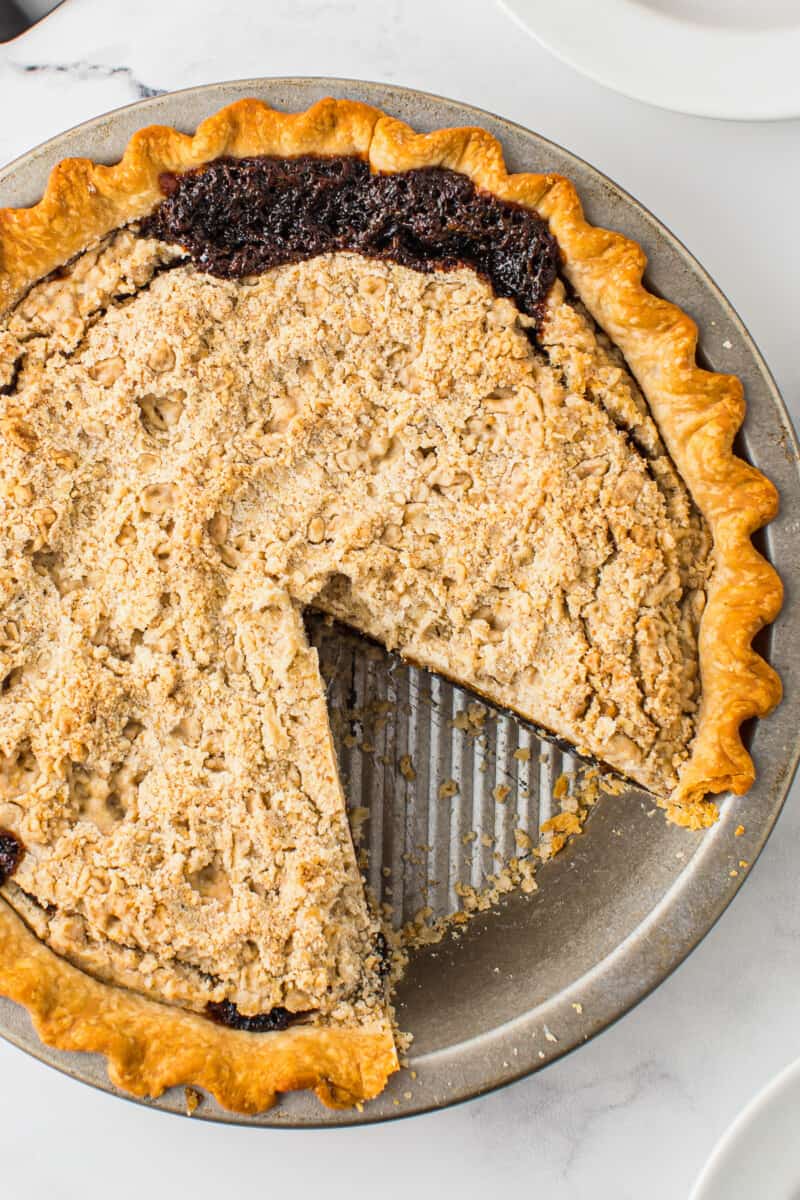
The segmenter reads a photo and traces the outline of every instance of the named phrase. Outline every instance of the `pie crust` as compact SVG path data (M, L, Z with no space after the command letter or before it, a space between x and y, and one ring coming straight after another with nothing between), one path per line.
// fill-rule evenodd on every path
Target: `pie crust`
M765 477L733 454L731 445L745 413L740 380L700 369L695 360L697 333L694 321L671 304L650 294L642 284L645 256L634 242L586 223L573 185L559 175L507 174L498 142L481 129L441 130L424 135L364 104L326 99L300 114L282 114L253 99L233 104L205 121L193 137L155 126L134 135L120 163L110 167L69 159L54 168L42 202L29 209L0 211L0 313L13 306L33 284L111 232L149 214L163 198L158 178L165 172L178 174L224 156L354 155L383 173L438 165L466 174L477 187L534 210L546 220L561 249L564 276L596 322L623 354L643 392L670 455L714 537L713 570L697 642L703 691L696 735L667 806L674 820L697 828L714 822L717 809L707 794L728 790L742 794L754 780L754 766L738 732L744 719L768 714L781 697L779 677L751 647L753 636L777 615L783 595L778 575L751 544L751 535L777 513L777 492ZM156 1096L176 1082L206 1087L227 1108L253 1113L269 1106L279 1091L311 1087L328 1106L346 1105L377 1095L398 1063L390 1030L304 1027L260 1035L219 1027L202 1017L95 980L47 949L7 904L0 901L0 991L28 1007L41 1040L58 1048L100 1051L107 1056L111 1081L136 1094Z

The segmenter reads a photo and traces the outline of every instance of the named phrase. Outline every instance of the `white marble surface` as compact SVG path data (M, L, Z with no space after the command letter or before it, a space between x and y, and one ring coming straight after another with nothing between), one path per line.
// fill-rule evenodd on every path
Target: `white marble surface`
M797 860L800 814L796 788L774 835L740 895L697 952L644 1004L588 1046L529 1080L461 1108L378 1128L314 1133L249 1131L181 1121L117 1101L60 1076L5 1044L0 1044L0 1154L3 1195L94 1200L177 1195L203 1200L225 1196L323 1194L334 1200L362 1189L392 1197L452 1193L467 1198L506 1188L558 1200L679 1200L734 1112L775 1072L800 1054L800 913ZM696 253L732 300L760 344L796 416L800 372L797 337L800 248L794 209L800 189L800 122L756 125L720 123L657 111L607 92L559 64L517 29L491 0L232 0L68 0L53 16L0 51L0 161L5 161L70 125L158 90L254 75L312 74L369 78L415 86L471 102L531 126L597 165L655 211Z

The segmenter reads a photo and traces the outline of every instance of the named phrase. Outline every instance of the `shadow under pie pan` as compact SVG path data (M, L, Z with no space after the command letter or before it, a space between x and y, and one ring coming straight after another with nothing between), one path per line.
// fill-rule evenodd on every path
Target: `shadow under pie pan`
M631 786L594 804L583 833L537 870L538 890L525 896L518 889L440 942L415 949L396 996L398 1025L414 1034L407 1065L379 1097L360 1109L327 1111L311 1093L287 1094L275 1108L254 1117L230 1113L205 1096L195 1114L203 1119L277 1127L358 1124L422 1112L474 1097L543 1067L612 1023L665 979L710 929L748 875L737 864L756 860L777 818L797 764L798 745L789 702L747 731L747 745L756 762L757 780L745 797L721 797L719 822L702 833L668 824L647 794ZM356 636L311 618L309 625L327 684L331 711L357 715L333 728L349 807L370 811L360 830L368 884L406 922L426 906L436 918L459 908L456 881L478 885L496 862L514 854L514 829L535 827L558 809L556 781L578 762L509 714L490 710L479 740L455 717L475 699L456 686L395 659ZM798 450L791 423L769 372L735 312L691 255L653 216L591 166L532 132L472 107L407 89L347 80L289 78L222 83L148 99L61 134L0 171L0 205L18 207L36 203L56 162L73 155L109 163L119 159L131 135L145 124L166 124L188 132L221 107L243 97L257 97L280 110L297 111L328 95L367 102L421 130L477 124L499 138L510 170L556 171L574 181L591 223L620 231L643 246L648 258L647 285L691 314L700 325L700 364L741 377L749 410L737 444L740 453L773 481L781 494L781 513L757 538L758 547L778 566L790 598L798 571L793 509L798 500ZM0 1034L58 1070L115 1094L100 1055L59 1052L39 1042L23 1009L0 997ZM786 696L793 697L800 664L797 609L790 603L759 640L758 649L780 672ZM186 1111L184 1088L172 1088L149 1105L178 1114ZM397 770L407 755L415 770Z

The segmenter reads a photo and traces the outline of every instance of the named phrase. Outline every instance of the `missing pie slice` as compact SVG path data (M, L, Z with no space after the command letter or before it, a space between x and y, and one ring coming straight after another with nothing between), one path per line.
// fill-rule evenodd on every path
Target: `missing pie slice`
M698 368L691 319L643 289L640 248L586 223L572 185L557 176L507 175L497 143L480 129L420 134L364 105L328 100L293 116L244 100L208 119L193 138L159 127L139 132L116 167L61 162L37 207L0 213L2 585L0 729L0 990L28 1007L42 1039L58 1047L104 1052L114 1083L150 1096L175 1083L201 1084L231 1109L257 1112L289 1088L313 1087L327 1104L350 1104L378 1093L397 1064L388 1003L386 942L365 897L349 834L315 653L306 643L301 610L316 608L512 710L650 790L679 821L700 827L715 817L708 793L748 788L754 767L738 733L742 720L771 710L781 686L750 641L780 608L780 581L749 540L777 509L773 485L730 452L744 409L739 381Z

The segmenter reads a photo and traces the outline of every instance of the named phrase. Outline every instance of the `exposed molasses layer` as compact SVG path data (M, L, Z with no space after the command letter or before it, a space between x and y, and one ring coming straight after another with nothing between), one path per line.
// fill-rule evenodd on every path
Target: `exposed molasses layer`
M234 1002L227 1000L216 1003L212 1002L207 1005L206 1012L210 1019L219 1024L242 1031L260 1033L282 1031L288 1028L291 1023L300 1014L294 1014L282 1006L278 1006L267 1012L249 1016L241 1014Z
M0 829L0 886L4 883L15 871L24 853L24 846L18 837L8 830Z
M537 320L559 269L559 249L545 222L536 213L477 189L466 176L444 168L428 168L388 175L372 174L367 163L353 157L303 157L292 159L262 157L245 159L221 159L183 175L165 174L161 180L166 199L143 225L143 233L184 247L203 270L226 279L257 274L273 267L335 251L354 251L426 272L466 265L488 278L497 296L513 299L521 311Z

